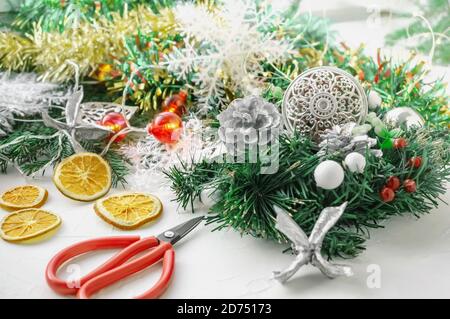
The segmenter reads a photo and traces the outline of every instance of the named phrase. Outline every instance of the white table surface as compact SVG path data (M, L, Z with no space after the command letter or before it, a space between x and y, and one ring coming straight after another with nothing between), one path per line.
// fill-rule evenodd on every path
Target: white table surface
M354 276L329 280L316 269L310 266L303 268L284 286L270 279L272 270L281 270L290 263L293 257L282 253L284 246L248 236L242 237L234 230L211 232L212 226L200 226L176 245L176 271L170 287L164 295L165 298L310 298L435 297L450 297L450 207L443 204L429 214L418 220L412 216L396 217L385 223L386 228L372 231L372 237L367 243L367 250L355 259L346 261L354 270ZM96 216L90 203L75 202L61 195L48 177L32 182L49 190L49 200L43 207L60 215L63 222L55 236L43 242L31 245L19 245L0 241L0 298L60 298L47 285L44 278L44 270L51 257L62 248L84 239L123 234L155 235L168 228L192 217L190 213L177 213L177 204L171 201L171 192L166 189L155 189L154 194L160 197L164 206L163 215L154 223L135 231L128 232L115 229ZM106 298L131 297L149 288L159 275L160 267L156 266L102 291L97 297ZM114 254L114 249L97 254L92 254L78 259L61 270L61 277L75 276L73 270L79 269L84 273L96 266L105 258ZM28 182L15 172L0 176L0 190ZM370 288L367 283L370 273L366 271L371 264L380 269L380 288ZM443 199L450 202L450 191Z

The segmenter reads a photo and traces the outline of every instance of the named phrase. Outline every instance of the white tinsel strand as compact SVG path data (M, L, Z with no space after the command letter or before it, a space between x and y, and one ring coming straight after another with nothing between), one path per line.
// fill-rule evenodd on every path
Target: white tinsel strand
M0 137L6 136L8 133L12 132L13 127L12 126L14 123L14 117L12 112L10 109L4 108L0 106Z
M67 98L68 92L58 85L53 83L43 82L38 82L36 74L32 73L11 74L5 73L0 73L0 109L8 109L15 115L24 116L33 115L40 112L41 108L48 107L50 103L59 103Z

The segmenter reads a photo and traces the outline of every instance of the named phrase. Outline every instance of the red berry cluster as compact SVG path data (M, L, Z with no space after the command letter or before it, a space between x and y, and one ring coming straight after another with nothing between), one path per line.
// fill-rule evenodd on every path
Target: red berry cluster
M385 202L392 202L395 198L395 192L399 189L402 184L399 178L395 176L390 176L380 192L381 199ZM406 192L410 193L415 192L417 188L416 183L413 179L407 179L403 180L403 187ZM422 165L422 158L419 156L414 156L408 160L408 164L407 165L416 169ZM405 148L408 144L405 138L398 138L394 140L394 148L399 149Z
M401 184L401 182L399 178L395 176L390 176L392 177L389 177L386 183L383 187L380 192L380 196L383 201L386 202L390 202L394 200L395 198L395 192L400 188ZM410 179L405 179L403 182L403 188L404 188L406 192L411 193L416 191L417 187L416 188L416 183L414 180Z

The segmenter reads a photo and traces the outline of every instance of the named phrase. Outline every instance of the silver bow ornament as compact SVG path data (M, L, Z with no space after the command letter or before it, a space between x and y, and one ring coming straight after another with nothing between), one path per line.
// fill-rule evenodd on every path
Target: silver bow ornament
M85 150L78 141L78 139L85 140L97 140L104 139L113 132L110 128L96 124L103 118L106 113L113 112L122 112L122 108L126 118L129 120L137 108L128 108L114 103L96 102L81 103L83 96L83 87L79 86L68 99L65 110L66 121L62 122L52 118L44 108L42 114L43 121L46 126L54 128L67 135L71 143L74 148L75 152L81 152Z
M349 276L353 275L351 268L348 266L330 263L321 254L321 248L323 240L327 233L336 223L343 213L347 205L347 201L340 206L336 207L328 207L322 210L320 215L309 237L305 233L289 215L286 211L274 205L274 209L277 214L276 228L284 234L292 243L294 251L296 255L295 259L288 268L283 271L274 271L274 278L283 283L291 277L304 265L311 264L316 267L326 276L330 278L334 278L342 275Z

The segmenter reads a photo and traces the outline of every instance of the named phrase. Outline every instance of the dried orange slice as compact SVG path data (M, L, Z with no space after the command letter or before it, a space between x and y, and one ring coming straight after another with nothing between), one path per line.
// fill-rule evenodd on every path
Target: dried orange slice
M99 200L95 203L94 208L96 214L108 223L122 229L128 230L135 229L145 224L158 217L162 211L162 205L159 199L153 195L144 193L123 193L106 197Z
M0 195L0 207L1 207L7 210L13 211L28 208L37 208L42 206L46 202L48 195L47 190L41 187L36 186L32 185L24 185L22 186L18 186L7 190Z
M56 215L50 212L41 209L33 208L25 209L14 212L4 217L0 225L0 236L7 241L21 243L30 243L44 239L53 234L61 223L61 219Z
M72 199L80 201L93 201L105 195L111 187L111 169L108 163L100 156L94 153L78 153L65 159L58 164L54 171L53 180L57 188L66 196Z

